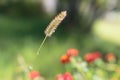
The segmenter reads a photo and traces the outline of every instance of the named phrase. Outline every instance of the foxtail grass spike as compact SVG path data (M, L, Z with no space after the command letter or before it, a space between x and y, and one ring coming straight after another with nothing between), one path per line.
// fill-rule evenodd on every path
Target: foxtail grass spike
M49 37L55 32L55 30L58 26L63 20L66 16L67 14L67 12L65 11L63 11L55 17L50 23L46 29L45 32L46 36Z
M20 66L27 76L29 73L29 69L28 69L23 57L20 55L19 54L17 58L20 65Z
M50 37L55 31L58 26L63 20L66 16L67 15L67 11L63 11L57 15L50 23L47 27L44 32L45 32L45 36L46 35L39 48L37 52L37 55L41 54L40 53L40 51L47 37Z

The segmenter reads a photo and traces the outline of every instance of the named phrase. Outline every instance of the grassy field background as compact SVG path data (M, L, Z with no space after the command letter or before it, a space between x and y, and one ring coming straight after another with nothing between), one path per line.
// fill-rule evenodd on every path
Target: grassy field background
M97 20L93 28L93 33L89 35L80 34L72 33L65 37L58 37L56 32L52 37L51 37L47 39L41 50L41 55L40 53L37 57L36 52L40 44L43 39L44 35L44 30L49 22L48 22L44 19L37 19L39 20L33 19L22 19L16 20L15 18L11 18L13 19L4 16L0 16L0 41L0 80L14 80L15 75L19 72L19 67L17 59L18 54L22 55L26 63L26 65L31 66L32 66L34 70L39 70L42 76L46 78L46 80L52 80L55 78L56 74L64 72L65 70L64 66L61 65L60 60L60 56L63 54L65 54L67 49L72 48L76 48L81 51L79 56L83 56L85 53L93 51L100 51L104 54L103 55L107 53L108 52L113 52L117 55L120 56L119 52L120 52L119 47L120 49L120 39L119 35L120 35L119 29L120 24L110 24L102 20ZM41 27L40 32L41 33L37 33L39 27ZM35 32L30 32L34 29ZM34 28L31 26L35 26L35 28ZM60 27L58 30L59 31ZM38 37L35 36L40 36Z

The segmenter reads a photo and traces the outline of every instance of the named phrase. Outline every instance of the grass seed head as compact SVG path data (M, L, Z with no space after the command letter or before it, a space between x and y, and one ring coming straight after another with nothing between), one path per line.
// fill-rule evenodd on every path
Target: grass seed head
M67 12L65 11L63 11L55 17L50 23L46 29L45 32L46 36L49 37L53 34L58 26L63 20L66 16L67 14Z

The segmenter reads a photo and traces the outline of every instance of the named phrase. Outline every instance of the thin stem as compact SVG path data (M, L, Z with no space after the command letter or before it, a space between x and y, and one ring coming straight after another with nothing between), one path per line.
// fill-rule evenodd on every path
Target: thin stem
M37 52L37 55L39 55L41 49L47 37L46 35L42 42Z
M25 62L23 57L20 55L18 55L18 61L21 67L24 71L27 76L29 73L29 71Z

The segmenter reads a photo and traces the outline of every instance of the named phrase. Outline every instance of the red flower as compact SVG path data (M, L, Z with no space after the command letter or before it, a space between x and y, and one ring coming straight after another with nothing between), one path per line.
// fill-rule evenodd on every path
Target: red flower
M109 53L105 56L107 61L115 61L115 55L113 53Z
M93 62L97 59L101 58L101 56L102 56L100 52L96 51L98 52L89 53L84 56L84 59L88 62Z
M94 62L95 58L93 55L94 54L88 53L84 56L84 59L88 62Z
M33 79L40 77L40 73L37 71L31 71L29 74L30 78Z
M70 56L76 56L74 57L78 56L79 51L77 49L73 48L72 49L68 49L67 51L67 55Z
M64 75L60 74L59 74L56 76L56 80L74 80L71 74L72 73L66 72Z
M100 52L98 51L92 53L95 59L101 58L102 56Z
M73 78L71 74L72 73L66 72L64 75L64 80L73 80Z
M62 54L61 61L63 64L64 64L68 62L70 62L70 57L68 55L64 54L63 56Z
M62 74L58 74L56 77L56 80L64 80L64 78Z

